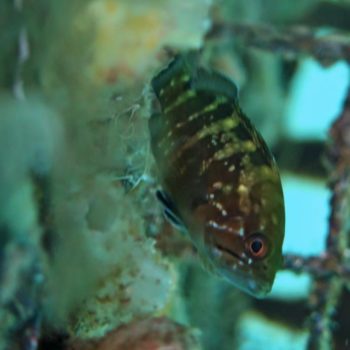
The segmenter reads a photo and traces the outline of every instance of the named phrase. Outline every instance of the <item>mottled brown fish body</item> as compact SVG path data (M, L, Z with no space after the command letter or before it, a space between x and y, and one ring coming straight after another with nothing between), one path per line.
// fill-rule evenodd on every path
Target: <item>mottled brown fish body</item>
M262 138L242 112L238 104L236 87L231 81L217 73L211 73L201 68L196 68L192 57L182 56L176 58L168 67L152 80L152 85L161 109L150 118L151 147L158 166L160 180L163 188L176 207L178 213L192 240L202 257L211 268L237 286L257 296L261 296L270 290L276 270L281 262L281 250L284 233L284 212L283 195L278 171L273 158ZM268 251L263 258L250 251L249 243L252 239L256 249L262 243Z

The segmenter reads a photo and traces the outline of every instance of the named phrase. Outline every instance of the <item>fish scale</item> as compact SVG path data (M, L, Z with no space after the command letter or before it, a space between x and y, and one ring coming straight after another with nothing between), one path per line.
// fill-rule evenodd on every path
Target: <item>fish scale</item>
M256 297L263 297L270 291L277 270L281 266L285 219L283 193L279 174L275 161L264 140L241 110L238 102L237 89L233 82L217 72L205 69L197 65L197 55L191 52L174 58L172 62L151 81L158 107L150 118L149 125L151 140L151 147L158 169L158 175L163 194L158 195L164 208L165 215L175 226L188 235L206 266L210 266L210 270L239 288Z

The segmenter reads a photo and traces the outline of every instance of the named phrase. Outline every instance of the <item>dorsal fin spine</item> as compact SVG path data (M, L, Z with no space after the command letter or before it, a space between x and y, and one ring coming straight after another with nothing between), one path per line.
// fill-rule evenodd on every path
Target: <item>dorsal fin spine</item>
M152 87L157 97L161 102L166 99L176 99L180 95L190 88L191 82L191 78L196 65L196 55L193 51L186 54L178 55L170 62L168 66L157 74L151 81Z

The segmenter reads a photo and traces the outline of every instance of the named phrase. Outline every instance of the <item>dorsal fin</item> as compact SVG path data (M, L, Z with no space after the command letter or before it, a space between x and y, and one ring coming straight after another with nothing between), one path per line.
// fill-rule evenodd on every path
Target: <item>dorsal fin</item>
M194 71L197 64L198 57L198 53L194 51L189 52L184 54L180 54L176 56L169 64L166 68L160 71L151 81L152 87L159 100L161 97L161 92L163 89L167 91L167 95L172 95L173 97L181 93L186 89L186 84L189 88L190 81ZM189 78L187 82L184 80L180 83L181 78L186 76ZM172 83L173 79L177 80L175 85L170 84Z
M195 73L194 78L193 76L192 86L195 90L200 91L211 91L216 94L221 94L235 101L238 99L238 90L234 82L223 75L219 73L214 71L210 71L203 68L198 68Z
M238 97L238 91L234 82L218 72L208 70L198 66L199 54L197 51L190 51L186 53L178 55L172 60L166 68L161 71L153 78L151 82L153 89L156 94L158 99L162 101L169 98L174 99L188 89L192 89L196 91L200 91L211 92L217 95L223 95L232 100L236 101Z

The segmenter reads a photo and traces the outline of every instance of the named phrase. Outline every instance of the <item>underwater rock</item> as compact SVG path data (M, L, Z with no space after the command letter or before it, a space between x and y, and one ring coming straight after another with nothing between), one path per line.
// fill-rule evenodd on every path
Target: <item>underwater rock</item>
M102 340L93 342L74 342L68 350L127 350L160 350L164 349L173 350L201 350L195 336L191 330L166 318L150 318L152 319L138 320L121 327L107 334Z
M112 0L101 0L77 1L73 4L66 0L59 3L43 6L45 11L52 12L51 23L47 27L49 35L46 42L42 69L47 73L42 77L46 86L53 86L57 79L72 80L71 84L77 84L82 90L75 90L74 95L80 94L92 85L100 89L106 86L121 87L129 86L137 82L144 85L145 77L150 77L164 51L164 47L170 47L178 49L187 49L200 48L203 44L203 38L210 26L209 10L213 0L182 0L176 1L168 0L160 1L150 0L142 1ZM65 17L56 16L60 11L64 11ZM64 96L65 88L60 88L59 92Z
M22 349L36 343L39 335L39 323L42 301L44 276L46 271L46 256L42 244L45 233L41 226L40 217L40 206L38 196L41 188L34 178L39 177L45 178L50 172L58 151L60 143L60 125L53 110L46 105L38 96L29 96L24 103L17 103L10 95L1 94L0 99L2 110L0 128L0 260L0 349Z
M107 177L99 177L90 181L68 197L56 198L56 226L60 228L60 238L56 245L56 253L51 272L49 314L64 323L70 317L69 328L73 334L81 338L99 337L114 328L141 316L158 312L166 306L172 291L175 276L170 266L155 250L153 240L144 235L145 226L140 213L138 213L131 194L126 194L123 188Z
M195 0L189 1L185 0L175 1L167 0L159 2L150 0L138 2L132 2L124 0L100 0L90 2L86 10L81 13L88 16L83 19L90 18L96 29L95 37L92 43L93 57L90 74L98 81L110 84L121 80L125 83L131 80L142 79L155 67L155 62L163 46L177 47L182 49L199 48L203 43L203 36L210 26L210 21L208 17L208 13L212 0Z

